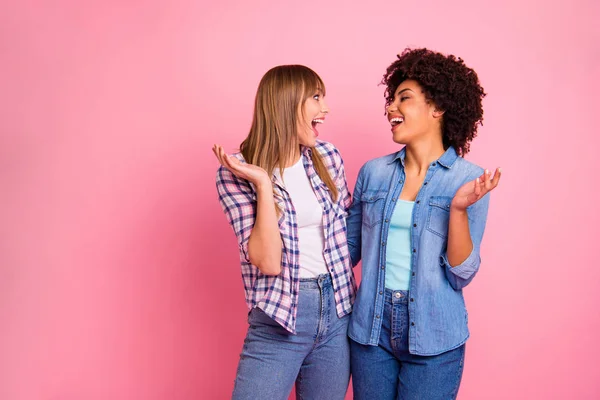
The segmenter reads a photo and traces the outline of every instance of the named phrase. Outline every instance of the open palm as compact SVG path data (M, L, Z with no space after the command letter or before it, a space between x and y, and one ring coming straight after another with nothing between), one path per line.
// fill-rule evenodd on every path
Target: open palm
M213 145L213 152L221 164L239 178L247 180L256 185L265 182L270 182L270 179L267 173L263 168L250 164L241 162L235 157L227 155L221 145Z
M492 179L491 171L486 170L484 174L472 181L466 183L458 189L452 201L452 208L459 210L464 210L476 202L493 189L497 187L501 176L501 171L499 167L495 172Z

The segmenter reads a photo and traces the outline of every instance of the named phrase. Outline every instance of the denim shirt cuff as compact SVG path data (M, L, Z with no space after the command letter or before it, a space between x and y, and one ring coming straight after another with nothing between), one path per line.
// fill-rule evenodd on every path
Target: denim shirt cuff
M440 265L445 267L448 272L450 272L460 278L467 280L472 277L477 270L480 263L480 257L479 252L474 246L471 252L467 259L457 266L453 267L449 264L446 253L440 256Z

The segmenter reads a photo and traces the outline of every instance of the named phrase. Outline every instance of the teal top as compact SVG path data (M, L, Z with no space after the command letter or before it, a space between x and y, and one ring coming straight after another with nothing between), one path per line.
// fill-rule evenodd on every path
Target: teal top
M390 221L389 228L386 252L386 260L385 287L392 290L409 290L411 266L411 227L414 202L398 199Z

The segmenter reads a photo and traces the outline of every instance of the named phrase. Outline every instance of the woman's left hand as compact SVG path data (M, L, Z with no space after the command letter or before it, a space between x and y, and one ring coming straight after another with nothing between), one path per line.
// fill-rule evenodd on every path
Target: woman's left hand
M497 168L492 179L491 171L485 170L482 176L479 177L472 181L468 182L458 189L451 203L451 208L456 210L463 211L483 197L483 196L497 187L501 176L501 169Z

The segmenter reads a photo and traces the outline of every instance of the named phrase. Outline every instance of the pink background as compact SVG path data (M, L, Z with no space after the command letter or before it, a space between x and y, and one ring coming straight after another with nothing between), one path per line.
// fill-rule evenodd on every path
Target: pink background
M0 13L0 133L0 400L59 399L228 399L246 327L245 308L235 240L218 204L214 183L217 164L210 147L217 141L233 151L248 132L256 87L264 71L280 63L303 63L315 69L326 82L331 113L321 137L336 144L344 156L351 188L361 165L367 160L396 150L383 114L383 87L377 85L385 68L405 46L425 46L459 55L477 70L489 96L485 100L485 123L467 158L487 168L503 167L503 181L492 199L481 272L466 292L472 332L460 399L600 399L600 269L597 255L600 221L597 167L600 55L597 1L390 1L340 2L318 1L129 1L2 2Z

